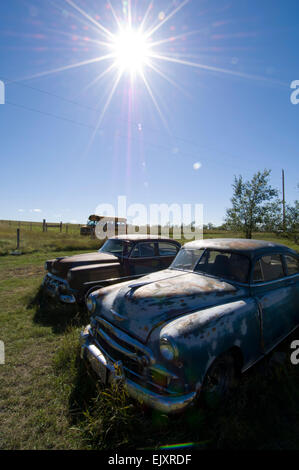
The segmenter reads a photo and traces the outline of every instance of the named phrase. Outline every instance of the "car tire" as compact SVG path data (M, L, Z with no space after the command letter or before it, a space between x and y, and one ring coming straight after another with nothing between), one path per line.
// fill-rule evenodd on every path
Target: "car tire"
M201 392L201 401L204 406L208 408L214 408L227 399L236 385L238 377L238 372L235 357L229 352L218 357L212 364L206 373Z

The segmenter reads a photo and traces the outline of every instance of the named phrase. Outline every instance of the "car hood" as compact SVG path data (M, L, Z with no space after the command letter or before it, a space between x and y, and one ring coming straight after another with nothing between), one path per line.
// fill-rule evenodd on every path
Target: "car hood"
M65 278L69 269L79 266L106 263L114 263L118 261L118 257L112 254L108 253L92 252L94 253L89 253L76 255L67 257L59 258L52 260L48 268L51 273L60 277Z
M142 277L137 281L127 282L118 286L112 286L101 290L96 293L101 308L96 311L107 320L136 337L145 343L151 331L155 326L185 313L227 302L238 297L238 295L244 295L244 290L230 283L214 278L198 274L168 269Z

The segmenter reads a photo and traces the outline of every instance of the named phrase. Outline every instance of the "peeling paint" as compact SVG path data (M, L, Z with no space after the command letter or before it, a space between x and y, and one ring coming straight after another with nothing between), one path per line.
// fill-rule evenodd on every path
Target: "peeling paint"
M215 277L193 272L170 269L143 277L138 283L127 282L119 286L103 289L104 294L99 298L96 312L98 325L104 325L99 335L106 340L107 345L101 344L99 338L97 345L109 348L109 354L123 354L125 366L122 370L123 377L129 384L129 393L136 398L141 398L152 407L168 412L182 410L196 398L204 383L207 372L215 360L224 354L230 353L237 358L242 372L262 357L284 335L288 334L298 323L298 304L299 278L295 287L283 280L280 287L239 284ZM253 259L262 252L269 252L275 246L282 250L281 245L251 240L218 239L192 242L187 244L189 249L207 247L232 250L236 252L245 253ZM95 342L91 332L88 341ZM130 373L132 365L135 380ZM152 393L153 386L159 393ZM137 362L130 364L129 359Z

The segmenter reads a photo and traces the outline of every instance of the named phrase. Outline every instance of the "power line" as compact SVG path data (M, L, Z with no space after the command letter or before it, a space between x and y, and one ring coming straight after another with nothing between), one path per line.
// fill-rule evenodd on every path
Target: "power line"
M88 106L83 104L69 99L51 92L34 87L31 86L20 82L16 80L12 80L5 77L1 76L2 79L6 81L7 84L12 83L12 84L16 84L23 87L51 96L66 102L70 104L73 104L86 109L92 110L96 112L99 112L96 108Z
M49 96L55 97L55 98L70 104L72 104L82 108L90 110L98 113L99 111L97 108L83 104L48 91L37 88L27 84L22 83L16 80L12 80L6 77L2 76L0 77L8 83L15 84ZM195 147L200 147L205 148L212 151L216 151L221 154L229 156L234 159L238 157L227 152L210 148L210 150L208 146L198 144L188 139L181 137L174 133L171 137L179 141L186 143ZM149 131L163 135L163 131L150 127L146 127ZM126 123L130 123L136 126L137 129L140 123L129 119L125 119ZM125 121L118 115L117 114L118 119Z
M33 112L50 117L70 123L76 125L93 130L99 131L105 128L103 126L99 127L88 124L68 118L52 113L40 110L6 100L5 103L9 105L23 109L28 111ZM172 151L168 147L150 142L143 139L143 143L149 146L158 148L169 153ZM188 157L192 157L196 161L200 156L197 154L183 152L180 149L179 155ZM123 135L118 132L115 136L125 139L129 139L133 141L137 141L138 140L131 135ZM211 164L216 166L223 165L210 158L206 161ZM236 169L238 168L241 169L241 167L237 167L234 165L229 165L228 163L224 163L226 167L230 167ZM247 168L242 168L243 171L245 169ZM248 171L252 170L247 169Z
M24 109L33 112L45 115L51 117L61 120L66 121L70 123L86 127L92 129L94 129L94 127L90 125L80 122L67 118L51 113L39 110L23 105L9 101L6 100L5 103L6 104Z
M8 83L16 84L21 86L55 98L70 104L99 113L97 108L83 104L73 100L64 97L55 93L28 85L16 80L12 80L4 76L0 77ZM89 125L85 123L73 120L56 114L43 111L32 108L16 103L10 102L6 100L7 104L21 108L61 120L80 126L94 130L96 129L96 126ZM225 155L233 159L239 159L240 157L225 151L212 148L206 145L197 144L191 140L183 138L177 135L171 135L172 138L191 145L198 148L206 149L210 151ZM164 146L143 140L147 145L161 149L170 152L169 148ZM187 156L198 159L200 155L196 154L183 152L179 150L179 155ZM151 127L147 127L148 130L162 135L165 134L160 130L158 130ZM137 129L140 123L126 118L126 123L134 124ZM225 165L234 169L241 168L234 165L229 165L226 161ZM126 138L130 137L118 134L119 137ZM252 171L252 169L246 168L242 168L242 170ZM213 163L213 159L209 158L209 163ZM118 115L118 119L125 121ZM215 160L214 159L214 164L219 165ZM137 140L130 136L131 140ZM102 125L98 130L103 129Z
M94 126L64 117L51 113L33 108L17 103L12 102L10 101L6 101L6 104L17 107L22 109L51 117L71 123L80 126L94 130L102 130L104 127L97 128L97 126ZM143 140L144 143L150 146L154 147L159 148L168 152L170 152L169 148L164 146ZM115 137L128 138L131 140L138 140L132 136L124 135L120 134L122 133L117 133ZM189 156L193 158L198 158L198 155L194 155L189 153L184 153L180 152L181 155L185 156Z

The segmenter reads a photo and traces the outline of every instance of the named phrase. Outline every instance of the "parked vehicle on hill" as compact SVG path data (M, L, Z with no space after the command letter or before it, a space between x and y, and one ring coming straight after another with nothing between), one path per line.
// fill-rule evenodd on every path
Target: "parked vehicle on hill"
M81 334L81 356L103 384L122 379L126 385L130 395L152 407L167 413L180 411L194 403L200 395L204 398L225 395L230 389L239 373L244 372L268 353L299 325L299 254L285 246L264 241L240 239L210 239L185 243L169 268L140 278L137 282L131 281L101 289L90 294L87 300L87 306L91 314L91 321Z
M91 236L95 237L96 231L97 226L101 226L102 231L105 232L106 237L109 238L114 235L116 236L128 233L127 232L127 221L125 218L101 216L93 214L89 216L87 224L80 227L80 235L85 236Z
M170 265L180 248L180 243L172 239L146 235L123 235L108 239L97 252L58 258L46 261L45 268L48 272L44 279L43 286L46 293L62 302L71 304L83 300L88 292L97 288L129 280L135 280L148 273L164 269Z

